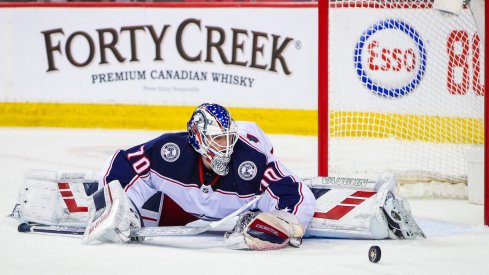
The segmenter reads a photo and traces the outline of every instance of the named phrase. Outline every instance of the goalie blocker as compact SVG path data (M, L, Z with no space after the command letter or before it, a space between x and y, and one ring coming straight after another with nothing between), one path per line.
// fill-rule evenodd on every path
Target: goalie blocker
M85 244L90 244L96 242L121 243L125 243L132 240L139 241L139 239L131 239L129 230L141 227L143 223L139 213L136 207L126 195L119 181L116 180L109 183L101 189L94 193L91 197L89 208L89 220L82 241Z
M363 239L411 239L425 236L411 215L408 203L396 194L397 180L391 173L384 173L375 183L363 179L328 177L319 177L302 181L309 185L316 198L316 209L313 218L305 232L305 237L317 237ZM58 226L76 226L85 227L89 221L88 208L93 209L90 216L91 225L99 218L107 216L105 220L113 223L106 227L116 233L108 237L94 237L96 232L104 231L93 227L91 236L85 236L85 242L99 241L124 242L129 240L128 233L130 229L141 225L137 210L117 184L111 183L111 193L99 189L99 197L104 196L105 207L97 207L92 197L86 196L96 191L96 185L87 174L73 173L58 173L50 171L34 171L27 175L24 187L20 189L18 202L11 216L25 222ZM228 224L220 228L235 228L226 235L226 244L232 248L245 248L241 242L247 244L263 240L283 246L288 244L299 245L303 232L295 226L294 216L272 211L260 214L254 213L246 213L241 215L238 223ZM264 221L271 228L277 229L281 239L270 241L268 236L261 233L262 239L257 238L260 226ZM107 207L108 203L118 200L116 204ZM260 249L257 245L252 245L247 248ZM271 248L280 248L272 244ZM88 226L86 232L91 232Z

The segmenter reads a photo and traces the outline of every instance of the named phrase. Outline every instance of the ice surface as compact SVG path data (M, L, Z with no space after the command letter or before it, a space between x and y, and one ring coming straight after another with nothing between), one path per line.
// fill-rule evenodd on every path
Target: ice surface
M170 237L149 239L143 244L117 245L109 244L85 246L80 244L80 238L17 233L17 221L6 217L16 201L17 190L27 169L39 169L85 171L97 171L116 148L126 148L149 140L161 134L157 131L17 128L0 128L0 171L3 176L0 207L0 274L220 274L412 274L489 274L489 229L482 226L483 206L473 205L464 200L410 200L413 213L429 238L425 240L405 241L384 240L380 241L319 239L306 239L300 249L290 248L277 251L254 252L230 250L222 247L222 234L213 232L193 237ZM314 176L317 172L317 142L315 137L303 137L284 135L270 135L277 155L296 174L306 177ZM368 262L367 252L370 245L379 245L382 250L382 258L378 264Z

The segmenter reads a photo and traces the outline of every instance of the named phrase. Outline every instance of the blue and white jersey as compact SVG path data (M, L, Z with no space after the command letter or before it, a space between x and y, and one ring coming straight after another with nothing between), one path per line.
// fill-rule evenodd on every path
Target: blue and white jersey
M289 171L273 154L273 150L270 140L255 123L247 122L237 122L239 133L239 139L236 144L229 165L229 173L223 177L213 173L211 178L205 176L205 170L201 156L189 145L187 132L173 133L168 133L146 143L124 150L118 150L108 162L103 172L101 181L104 185L114 180L119 180L127 195L135 204L140 209L146 201L158 191L169 197L185 211L201 219L211 220L220 219L230 214L254 198L257 194L263 194L262 198L257 202L254 208L265 212L278 209L283 209L297 216L300 221L306 228L314 214L315 199L309 188L296 176Z

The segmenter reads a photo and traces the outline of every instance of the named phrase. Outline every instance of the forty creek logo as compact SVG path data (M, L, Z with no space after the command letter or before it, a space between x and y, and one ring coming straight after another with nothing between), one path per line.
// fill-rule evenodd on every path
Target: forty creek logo
M405 96L416 88L423 78L426 68L427 59L425 45L421 37L415 29L403 21L392 19L388 19L379 22L368 28L361 36L356 45L354 55L354 61L356 72L362 83L367 88L380 96L393 97L398 97Z
M85 67L94 62L101 64L124 63L140 62L142 58L154 61L166 61L165 43L174 43L179 57L188 62L200 62L213 63L219 61L226 65L234 65L275 72L290 75L292 71L287 62L287 50L294 39L274 34L251 30L233 28L227 29L217 26L206 25L199 19L191 18L183 21L178 25L165 25L158 27L151 25L124 26L119 29L111 28L101 28L89 33L83 30L68 32L61 28L42 31L46 48L47 66L47 72L59 71L61 62L68 63L76 67ZM142 56L141 45L147 45L152 50L145 50ZM300 44L297 40L296 47Z

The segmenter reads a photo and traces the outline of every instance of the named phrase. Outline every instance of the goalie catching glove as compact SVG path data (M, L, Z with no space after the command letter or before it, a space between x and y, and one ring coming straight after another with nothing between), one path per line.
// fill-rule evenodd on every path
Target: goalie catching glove
M226 232L225 237L225 246L229 248L236 249L264 250L279 249L289 245L297 247L302 243L302 237L304 234L304 229L295 216L285 211L277 210L269 212L247 212L241 215L232 231Z
M89 221L84 234L82 242L88 244L96 242L124 243L132 240L129 236L131 228L137 228L141 227L142 223L141 219L136 207L126 195L118 180L111 182L93 194L89 200Z

